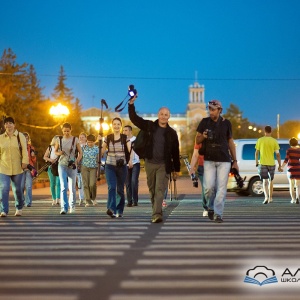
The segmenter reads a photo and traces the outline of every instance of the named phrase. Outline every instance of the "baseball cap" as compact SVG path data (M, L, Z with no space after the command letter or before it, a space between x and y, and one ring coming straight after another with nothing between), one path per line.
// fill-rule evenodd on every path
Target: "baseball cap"
M208 102L208 107L210 107L214 109L222 108L222 105L220 101L218 100L212 100Z

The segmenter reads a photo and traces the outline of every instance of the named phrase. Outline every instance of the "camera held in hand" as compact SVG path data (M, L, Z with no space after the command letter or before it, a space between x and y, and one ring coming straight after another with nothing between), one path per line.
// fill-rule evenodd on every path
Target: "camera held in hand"
M74 170L76 169L76 165L74 161L75 160L70 160L68 163L68 167Z
M231 168L230 172L234 175L237 185L240 188L242 188L244 184L244 180L240 175L236 168Z
M212 130L208 129L207 130L207 139L209 140L213 140L214 138L214 132Z
M128 90L128 96L132 98L133 97L137 95L137 91L134 86L135 85L129 85Z
M193 183L193 187L198 188L198 179L196 175L195 174L191 174L191 178Z
M32 165L28 164L27 167L27 168L31 173L32 177L37 177L38 176L37 171Z
M117 167L121 167L125 165L125 162L123 158L118 159L116 161L116 165Z

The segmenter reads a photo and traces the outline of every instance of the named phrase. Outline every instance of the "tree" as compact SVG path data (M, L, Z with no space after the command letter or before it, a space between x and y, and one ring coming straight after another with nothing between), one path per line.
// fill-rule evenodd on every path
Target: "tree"
M28 75L27 70L28 64L24 63L20 65L16 63L16 56L10 48L4 51L0 61L0 88L2 95L4 99L0 105L0 113L8 115L18 118L22 116L20 109L22 106L22 101L26 98L28 91Z
M57 102L68 107L70 113L68 117L67 115L66 121L72 125L72 131L73 135L79 135L84 129L83 123L80 117L82 109L80 102L78 98L74 101L74 97L71 89L67 87L66 82L67 78L65 74L63 66L61 66L59 71L58 82L54 89L52 96L55 100ZM59 131L59 129L56 130ZM58 133L61 134L61 132Z
M289 138L296 137L297 139L299 132L300 134L300 121L294 121L290 120L292 121L288 121L282 124L279 129L280 129L279 134L280 134L280 138Z
M223 114L223 117L227 119L231 122L232 126L233 137L234 139L247 138L257 138L262 136L264 132L259 132L260 129L261 131L261 126L257 125L254 123L250 123L248 119L247 118L243 118L243 112L235 105L231 103L225 114Z

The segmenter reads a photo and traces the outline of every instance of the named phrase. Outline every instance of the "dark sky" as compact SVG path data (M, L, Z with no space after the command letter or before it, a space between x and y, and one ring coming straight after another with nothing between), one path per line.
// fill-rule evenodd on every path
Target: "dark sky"
M172 113L185 113L188 101L188 88L195 80L196 75L199 83L205 85L205 100L218 99L222 102L225 109L232 103L239 107L250 121L263 125L275 125L279 113L281 122L300 119L300 23L299 18L300 0L206 0L175 1L165 0L118 0L114 1L92 0L81 1L77 0L25 1L4 1L1 5L0 32L0 50L11 48L16 55L18 63L26 62L34 66L46 96L50 96L57 81L60 66L64 67L67 78L66 84L72 89L75 97L79 98L84 109L94 106L100 107L100 101L103 97L112 109L126 96L128 84L134 84L138 90L139 96L136 105L139 112L156 112L162 106L169 106Z

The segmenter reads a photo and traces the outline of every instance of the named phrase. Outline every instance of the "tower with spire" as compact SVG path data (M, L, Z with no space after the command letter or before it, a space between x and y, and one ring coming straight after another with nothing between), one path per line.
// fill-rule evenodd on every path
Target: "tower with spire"
M203 119L201 118L207 117L207 113L206 106L204 98L204 85L200 85L198 82L197 75L197 70L195 73L195 80L194 84L189 86L189 101L187 107L186 113L187 119L187 124L188 126L192 125L196 123L197 124Z

